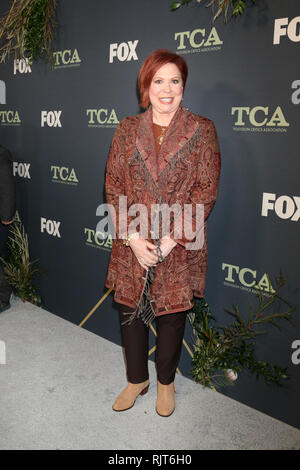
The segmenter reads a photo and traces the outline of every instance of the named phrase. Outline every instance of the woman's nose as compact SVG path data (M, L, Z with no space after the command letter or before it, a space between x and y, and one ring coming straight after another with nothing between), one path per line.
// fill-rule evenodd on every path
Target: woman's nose
M165 83L164 90L166 92L172 91L171 90L171 88L169 83Z

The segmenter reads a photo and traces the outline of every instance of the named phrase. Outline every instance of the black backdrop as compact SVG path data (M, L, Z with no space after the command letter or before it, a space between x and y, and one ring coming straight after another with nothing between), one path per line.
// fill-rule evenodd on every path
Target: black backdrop
M18 192L17 213L28 232L32 259L39 258L39 265L47 271L39 280L44 309L79 325L94 308L94 312L81 326L120 345L121 340L118 316L112 293L103 299L106 292L104 284L111 246L110 242L102 243L95 236L97 222L96 209L104 200L104 172L110 143L117 123L127 116L139 113L136 82L139 68L149 53L158 48L167 48L184 55L189 67L189 75L183 104L194 112L213 119L218 132L222 155L222 169L218 200L208 222L208 271L205 297L219 323L228 323L232 319L224 310L237 303L244 315L257 305L254 286L258 282L266 289L264 273L269 273L274 284L281 267L288 281L281 294L297 306L300 300L298 259L299 233L299 133L300 72L299 67L300 27L300 1L260 0L238 20L231 20L226 26L221 19L212 26L211 11L196 3L171 14L168 0L95 1L61 0L57 11L58 28L54 45L55 67L53 71L43 61L29 65L25 60L16 64L12 58L0 66L0 127L1 143L12 151ZM258 338L257 357L288 369L293 378L281 388L267 385L244 370L234 386L220 392L294 426L299 426L300 354L299 321L295 310L295 327L285 321L282 332L268 324L265 329L268 333ZM190 377L191 355L184 345L179 366L180 373ZM0 7L1 15L7 11L12 2L3 0ZM187 323L185 342L190 343L190 327ZM154 346L154 334L150 331L150 348Z

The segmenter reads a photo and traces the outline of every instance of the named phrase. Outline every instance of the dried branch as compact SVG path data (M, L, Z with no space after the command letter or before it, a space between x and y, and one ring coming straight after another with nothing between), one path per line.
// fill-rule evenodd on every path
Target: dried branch
M245 10L247 0L209 0L205 6L212 9L213 17L213 22L223 14L224 22L227 22L229 12L231 11L231 15L236 17L243 14ZM170 7L171 11L179 10L179 8L192 2L194 0L183 0L179 1L172 1ZM257 1L255 0L248 0L253 4ZM196 0L197 3L201 3L203 0Z

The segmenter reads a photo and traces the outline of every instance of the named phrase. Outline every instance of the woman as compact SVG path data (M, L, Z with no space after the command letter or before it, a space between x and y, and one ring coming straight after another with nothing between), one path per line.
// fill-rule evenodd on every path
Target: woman
M115 290L114 299L119 305L122 320L121 327L127 367L128 385L116 399L113 405L113 411L125 411L133 406L137 397L146 393L149 387L148 350L149 323L155 319L157 332L156 355L157 377L157 389L156 412L162 416L170 416L175 409L174 380L177 366L179 362L186 318L193 305L193 296L202 298L204 294L207 259L206 220L216 200L221 166L219 146L214 123L209 119L192 113L181 105L188 72L186 63L182 57L166 50L157 50L148 57L141 68L138 81L142 107L147 109L144 113L124 119L119 125L114 135L108 159L105 185L107 201L115 211L115 234L105 286ZM183 210L185 203L191 207L191 216L180 233L182 214L171 212L170 223L166 230L162 230L162 221L158 208L165 203L169 208L174 204ZM137 221L129 210L135 204L143 204L147 211L140 210L139 229L132 223ZM203 243L198 249L190 248L202 229ZM199 228L199 207L204 208L201 228ZM120 196L127 197L125 206L120 204ZM186 225L194 235L187 237ZM159 221L158 226L153 223Z

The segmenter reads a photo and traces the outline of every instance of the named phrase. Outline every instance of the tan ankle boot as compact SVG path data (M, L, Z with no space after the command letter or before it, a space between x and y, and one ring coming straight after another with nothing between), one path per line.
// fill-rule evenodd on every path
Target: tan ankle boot
M174 397L175 390L174 381L168 385L163 385L158 380L157 385L157 392L156 411L160 416L167 417L171 415L174 411L175 407L175 395Z
M113 410L118 412L127 410L133 407L135 403L136 399L139 395L143 395L147 393L149 388L149 379L146 381L138 384L134 384L129 382L127 386L116 399L112 407Z

